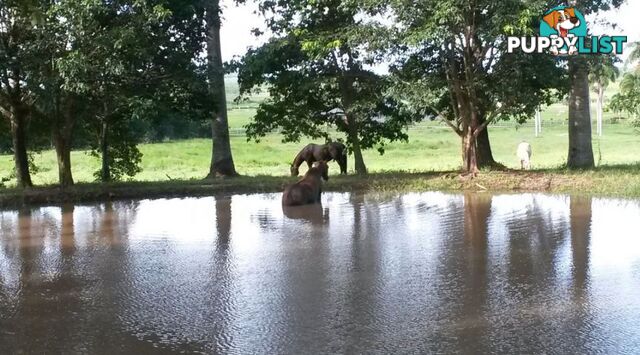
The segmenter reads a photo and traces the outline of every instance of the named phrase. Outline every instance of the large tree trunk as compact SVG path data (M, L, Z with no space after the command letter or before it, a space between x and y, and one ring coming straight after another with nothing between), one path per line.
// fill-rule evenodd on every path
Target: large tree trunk
M359 139L358 132L357 123L355 119L352 115L347 115L348 133L348 137L352 147L354 156L355 170L358 175L367 175L367 169L363 157Z
M492 167L497 165L497 164L493 157L490 143L488 131L488 127L485 127L479 134L476 141L477 155L477 160L479 168L488 167Z
M226 100L224 77L224 70L221 55L220 28L221 24L220 17L221 10L219 0L214 0L210 2L206 12L207 34L207 51L208 69L209 89L215 103L214 116L212 120L212 137L213 141L212 156L209 173L207 178L212 178L220 176L234 176L238 175L235 169L230 144Z
M63 187L74 185L71 169L71 160L70 155L71 147L70 136L67 136L66 132L60 132L56 130L53 135L54 144L57 158L59 179L59 184Z
M108 121L104 120L101 127L100 142L101 161L102 163L100 177L102 182L107 182L111 181L110 166L109 167L108 136Z
M478 148L477 141L478 137L486 127L481 125L478 120L480 116L478 112L474 111L470 108L462 112L463 118L463 128L460 135L462 139L462 146L463 168L464 172L474 176L479 172L478 165Z
M356 118L350 110L353 100L353 78L343 75L340 81L342 108L345 115L347 128L347 137L353 151L354 157L354 162L356 174L361 175L367 175L367 169L363 158L358 131L358 123ZM336 65L338 65L336 59Z
M30 174L29 167L29 163L27 151L26 124L26 118L27 114L25 109L17 105L13 105L12 109L10 122L11 126L13 147L17 185L22 188L32 187L33 185Z
M576 57L569 60L569 71L571 82L571 86L569 100L569 147L567 165L570 168L594 168L594 159L592 145L589 93L588 70L588 64L584 58Z
M73 115L74 115L72 102L68 101L65 112L61 112L59 106L57 110L57 116L53 125L52 134L57 158L59 178L59 184L63 187L72 186L74 183L71 170L71 145L73 126L74 126Z
M476 175L478 172L477 145L476 138L473 133L473 129L467 129L464 134L462 138L463 165L463 171L472 175Z

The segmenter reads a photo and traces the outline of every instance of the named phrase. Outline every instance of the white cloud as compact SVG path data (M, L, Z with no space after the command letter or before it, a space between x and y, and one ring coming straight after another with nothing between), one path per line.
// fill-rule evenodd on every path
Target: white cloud
M260 39L256 38L251 32L252 29L257 28L265 29L264 20L260 15L254 13L258 8L256 4L250 1L246 4L236 6L234 0L222 0L223 12L223 21L221 29L221 47L223 60L227 61L231 59L235 56L242 56L250 46L258 46L264 42L264 38Z
M623 4L620 8L599 13L595 16L590 16L588 20L592 32L596 35L623 35L628 37L627 47L631 42L640 41L640 20L638 17L640 14L640 1L636 0L629 0ZM629 52L625 49L622 58L625 60ZM616 26L605 26L600 23L608 22Z

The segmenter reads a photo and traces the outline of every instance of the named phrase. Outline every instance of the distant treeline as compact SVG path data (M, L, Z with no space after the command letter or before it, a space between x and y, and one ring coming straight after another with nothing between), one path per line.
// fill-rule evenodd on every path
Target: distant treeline
M142 143L153 143L171 140L175 140L197 138L211 138L211 127L209 122L203 121L196 121L174 116L166 116L159 120L155 121L139 121L130 126L133 136L138 137L138 141ZM73 150L80 149L91 149L92 145L96 139L93 132L77 130L75 138L71 147ZM12 153L12 141L10 133L10 129L6 121L0 121L0 154L8 154ZM53 148L53 143L46 137L40 137L29 144L30 149L37 151Z

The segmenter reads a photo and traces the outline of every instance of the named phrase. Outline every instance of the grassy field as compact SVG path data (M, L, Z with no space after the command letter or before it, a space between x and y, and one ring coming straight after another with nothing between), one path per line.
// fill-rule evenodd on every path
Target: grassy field
M387 145L385 154L381 156L374 149L364 153L366 164L371 172L387 172L394 171L415 172L448 171L457 169L461 163L459 138L446 127L433 123L412 127L409 131L409 143L394 143ZM190 140L141 145L143 171L135 177L134 181L158 181L199 179L206 175L211 155L211 142L207 139ZM566 161L568 140L566 124L557 123L543 127L542 137L534 137L533 127L521 127L510 125L490 127L490 137L495 158L508 167L517 168L519 164L515 155L515 148L521 140L528 140L533 146L532 164L534 169L560 168ZM243 175L252 176L261 175L282 176L288 173L290 164L297 151L306 143L282 144L280 135L272 135L265 138L259 143L249 142L241 135L232 136L232 147L237 170ZM624 124L607 124L602 138L594 137L594 152L598 165L630 164L640 161L640 157L634 153L640 151L640 133ZM54 184L57 180L56 160L53 151L45 151L34 155L39 171L32 176L36 185ZM78 182L93 182L93 172L99 168L99 160L82 151L74 151L72 157L74 178ZM12 156L0 156L0 176L8 176L12 168ZM232 120L246 120L248 112L233 112ZM330 170L335 173L338 167L333 163ZM348 166L353 169L352 159Z
M380 156L376 150L365 151L364 157L370 172L430 172L457 170L461 163L459 138L445 126L436 122L418 124L409 128L409 143L396 142L387 145L385 154ZM515 155L515 148L521 140L528 140L533 146L532 164L534 169L551 169L561 167L566 161L568 140L567 127L567 106L561 102L543 109L543 135L535 138L531 121L522 126L511 122L500 122L490 127L490 137L495 159L511 168L517 168L519 164ZM274 134L263 139L260 143L248 142L244 134L243 126L250 122L255 112L256 104L266 98L263 94L252 97L249 101L238 104L230 103L229 120L234 158L238 172L246 176L285 176L288 172L291 161L300 148L310 141L283 145L280 135ZM132 179L136 181L199 180L206 175L211 155L211 142L207 138L141 145L143 171ZM640 151L640 132L624 123L610 123L616 121L614 113L606 112L605 116L604 137L594 137L594 152L598 166L637 163L640 159L634 152ZM54 152L50 150L34 154L35 161L38 171L32 175L36 185L48 185L57 183L56 161ZM76 182L84 183L94 181L93 173L99 168L99 160L83 151L74 151L72 155L73 173ZM10 176L13 167L12 156L0 155L0 178ZM238 95L238 89L232 78L227 78L228 96L230 100ZM607 90L607 98L617 91L614 85ZM338 169L334 163L331 167L333 173ZM353 160L348 164L353 170Z

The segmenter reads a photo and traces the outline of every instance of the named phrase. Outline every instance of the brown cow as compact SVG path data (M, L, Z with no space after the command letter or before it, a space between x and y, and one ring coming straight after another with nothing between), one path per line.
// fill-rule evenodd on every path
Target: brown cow
M321 201L321 189L322 179L328 182L328 166L325 161L321 161L314 164L307 172L302 179L297 182L287 186L284 191L282 201L283 206L293 206L317 203Z

